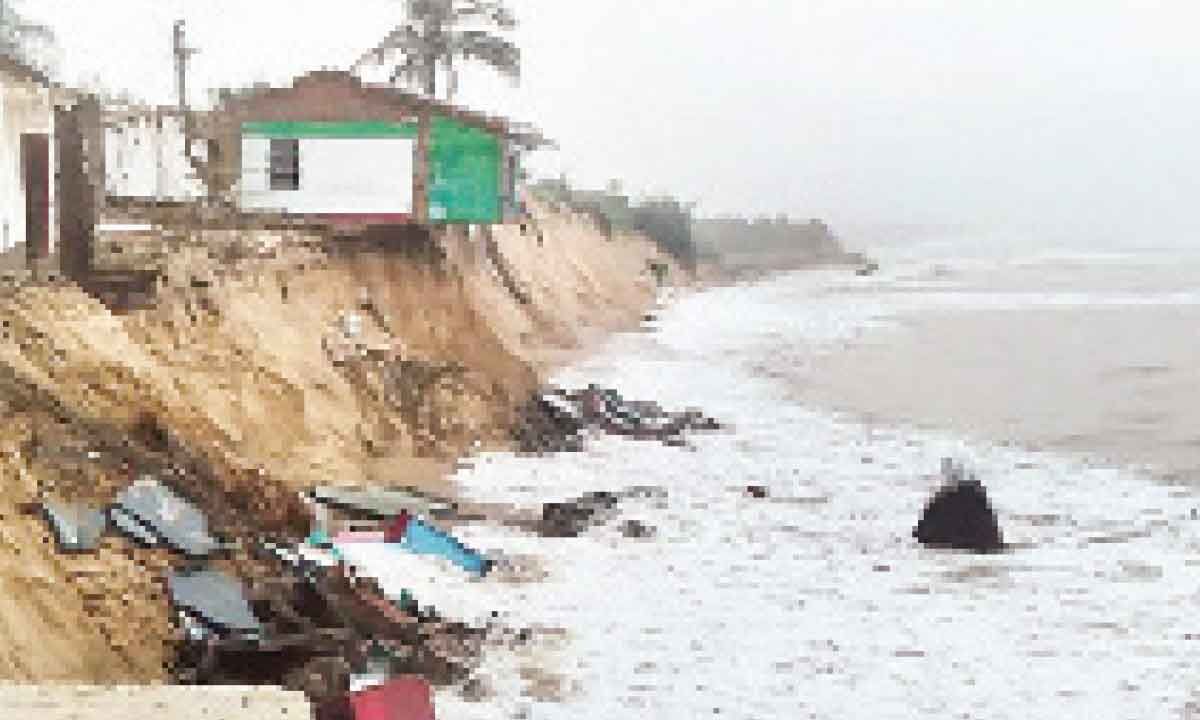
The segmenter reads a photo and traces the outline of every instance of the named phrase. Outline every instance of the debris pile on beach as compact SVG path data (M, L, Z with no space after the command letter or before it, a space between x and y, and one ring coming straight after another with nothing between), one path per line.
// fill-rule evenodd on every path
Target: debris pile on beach
M685 433L689 431L720 429L721 424L699 410L690 408L682 411L667 411L654 401L625 399L617 390L590 384L585 388L574 390L553 387L537 394L522 407L514 435L521 452L534 453L578 451L583 448L583 433L590 428L606 433L638 440L651 440L674 446L685 445Z
M414 493L316 488L303 496L312 514L312 531L304 540L244 537L233 543L212 533L206 513L156 477L144 475L120 491L106 507L46 499L37 508L62 553L94 553L105 536L121 536L137 549L163 551L171 557L162 577L174 620L174 650L168 679L174 683L196 685L273 685L304 692L320 717L369 717L362 709L381 702L411 708L408 714L387 716L407 719L432 718L430 686L463 682L478 657L485 629L444 619L436 608L407 595L392 596L341 553L346 546L364 542L393 547L399 563L406 556L429 556L445 562L444 570L483 578L491 569L492 561L462 544L427 515L440 506ZM350 707L354 713L337 715Z
M409 488L317 486L299 496L309 518L309 533L301 539L279 533L241 534L230 540L213 528L227 525L219 509L208 511L179 494L175 478L143 473L103 505L45 499L37 509L63 553L90 554L108 537L120 537L137 552L163 553L162 585L171 611L172 647L168 681L184 685L276 686L305 694L318 718L357 717L376 701L408 708L405 720L432 717L432 687L469 684L489 637L523 632L461 612L478 604L463 596L466 582L492 579L512 583L520 559L479 552L460 541L447 527L477 518L508 525L540 537L571 538L611 521L622 536L633 539L652 538L656 529L637 519L620 518L619 505L627 499L662 497L661 488L635 487L620 491L597 491L520 510L465 506ZM434 579L412 591L422 573ZM396 577L405 588L397 593Z
M2 581L16 633L0 646L0 664L8 681L146 684L165 682L303 684L304 675L329 675L343 660L355 675L362 674L362 639L392 638L395 673L419 674L436 685L472 666L475 629L439 619L459 618L451 583L402 596L403 574L431 557L429 574L492 579L491 560L445 538L462 526L413 510L405 536L367 543L370 533L385 533L397 513L373 520L378 527L330 534L328 547L312 536L300 493L323 483L391 485L402 482L453 495L443 476L454 459L512 447L513 410L568 349L632 324L654 299L656 286L641 270L661 252L641 236L607 238L565 215L545 210L545 244L508 226L498 227L496 248L531 302L519 302L455 244L470 239L450 233L448 262L433 268L391 248L327 248L311 239L257 230L237 234L278 241L270 253L226 263L218 274L203 257L213 232L188 236L187 252L167 255L162 290L152 307L120 313L69 283L36 284L6 295L0 305L7 342L0 354L0 400L9 422L0 437L0 467L10 480L0 503L0 542L16 558ZM375 547L400 580L383 589L364 574L351 551ZM346 557L305 575L281 552L307 558L346 549ZM496 574L521 581L538 573L537 563L505 557ZM538 533L543 507L508 512L525 532ZM320 658L323 671L303 671Z

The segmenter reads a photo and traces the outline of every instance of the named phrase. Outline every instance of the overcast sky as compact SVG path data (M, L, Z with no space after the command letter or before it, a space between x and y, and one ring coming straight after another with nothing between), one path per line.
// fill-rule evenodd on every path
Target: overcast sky
M519 88L482 71L462 77L461 102L536 123L562 147L538 166L595 187L619 177L632 192L666 191L698 202L702 211L822 216L835 223L945 223L1033 228L1051 234L1110 236L1153 234L1198 241L1200 185L1200 1L974 0L863 2L852 0L511 0L522 24L515 37L524 50L524 74ZM24 0L24 10L58 30L64 79L92 78L150 101L172 101L171 22L186 17L190 42L200 48L190 76L196 102L207 88L286 79L311 68L346 66L388 29L403 5L395 0L206 0Z

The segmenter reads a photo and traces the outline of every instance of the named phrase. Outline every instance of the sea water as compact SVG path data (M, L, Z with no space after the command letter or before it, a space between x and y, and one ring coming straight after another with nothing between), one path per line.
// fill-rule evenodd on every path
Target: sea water
M468 700L454 687L437 694L439 718L615 718L1142 718L1186 715L1200 686L1200 619L1197 615L1200 533L1195 489L1075 455L1035 452L945 427L919 430L906 423L835 414L807 398L801 386L813 357L833 357L862 338L893 331L904 316L962 300L1019 307L1088 301L1072 288L987 287L993 274L965 261L956 267L915 262L868 279L833 270L796 273L755 284L687 294L665 307L652 330L618 336L587 361L566 369L555 380L566 385L597 383L674 408L697 406L728 425L722 432L692 435L685 449L597 435L583 453L537 458L495 454L480 456L456 477L467 497L528 507L593 491L653 485L659 491L621 505L622 516L654 527L652 538L626 538L610 522L571 539L539 538L480 525L457 528L467 543L488 551L537 556L546 576L541 582L513 583L428 578L428 591L446 598L448 613L511 628L535 628L531 641L488 646L477 672L484 699ZM910 536L924 504L939 482L934 474L945 455L961 459L984 480L1011 552L985 557L921 548ZM1181 286L1120 289L1136 301L1195 303L1195 296ZM744 492L750 484L767 488L765 499Z

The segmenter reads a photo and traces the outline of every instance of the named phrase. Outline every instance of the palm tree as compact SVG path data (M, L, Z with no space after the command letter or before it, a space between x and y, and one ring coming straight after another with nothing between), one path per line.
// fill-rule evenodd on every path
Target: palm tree
M406 21L389 32L378 45L366 53L355 64L356 68L367 62L392 65L389 83L404 80L416 81L429 98L436 99L438 70L443 68L452 74L454 62L458 59L482 61L504 75L518 80L520 72L520 53L516 45L495 32L515 29L516 19L502 0L406 0ZM398 53L401 57L398 61L393 61Z
M53 34L49 27L38 23L31 22L14 10L12 0L0 0L0 54L26 64L31 64L32 58L31 42L37 40L49 41L53 39Z

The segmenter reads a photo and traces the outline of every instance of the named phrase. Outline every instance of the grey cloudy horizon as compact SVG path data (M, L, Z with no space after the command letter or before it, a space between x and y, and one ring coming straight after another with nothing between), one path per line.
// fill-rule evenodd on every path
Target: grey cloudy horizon
M523 49L523 78L517 87L483 69L464 70L458 102L533 123L561 147L536 161L535 169L595 188L617 177L632 194L665 192L697 203L700 213L821 217L837 224L897 223L1022 228L1052 236L1095 237L1100 243L1143 235L1190 243L1200 229L1190 205L1199 192L1200 46L1191 35L1200 22L1200 3L1048 0L1036 3L975 0L890 2L753 0L614 0L597 4L567 0L510 0L521 24L514 37ZM54 27L61 45L58 66L65 82L93 81L153 103L173 100L169 29L176 18L186 18L190 42L200 49L190 72L191 101L203 102L206 88L243 86L256 81L278 82L319 67L346 67L401 17L401 1L369 0L338 4L308 0L235 2L26 0L17 7Z

